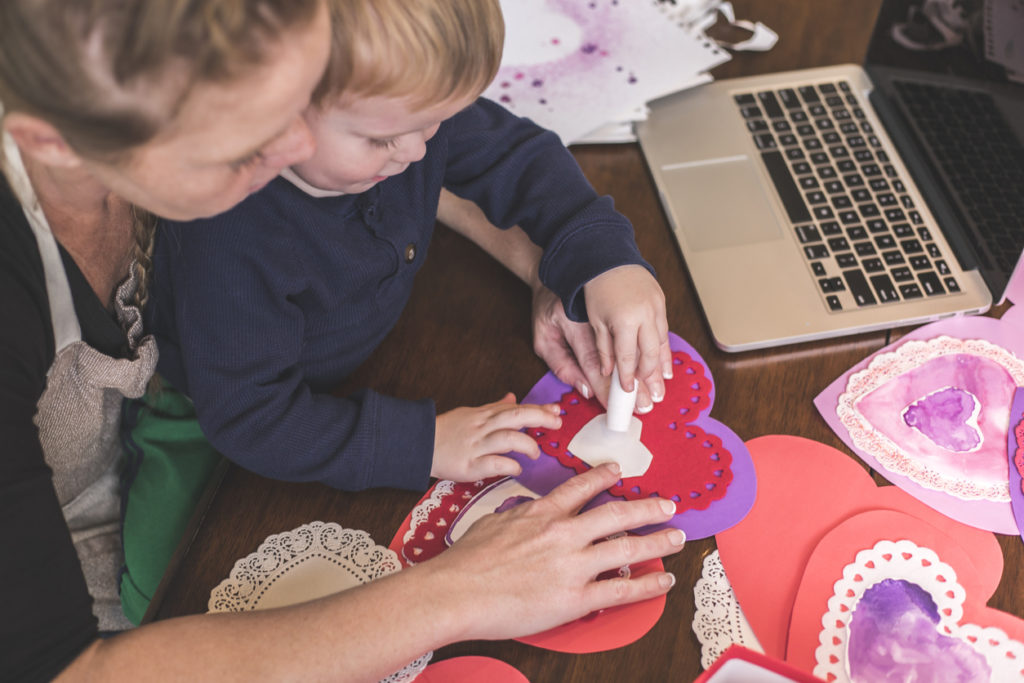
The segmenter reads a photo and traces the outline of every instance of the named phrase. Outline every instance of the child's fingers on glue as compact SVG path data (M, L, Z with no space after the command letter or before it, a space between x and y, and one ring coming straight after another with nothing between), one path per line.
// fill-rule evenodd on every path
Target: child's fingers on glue
M550 429L557 429L561 427L560 409L554 411L549 405L527 404L503 405L491 415L488 424L492 429L503 430L518 430L525 427L542 427Z

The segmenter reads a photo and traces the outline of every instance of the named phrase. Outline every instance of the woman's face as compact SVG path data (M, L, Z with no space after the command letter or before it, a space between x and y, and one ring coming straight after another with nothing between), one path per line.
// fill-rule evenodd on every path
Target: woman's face
M164 218L186 220L215 215L227 210L274 178L281 169L311 157L315 142L301 115L325 68L329 50L330 33L328 13L323 6L312 24L290 31L271 47L265 63L230 83L204 83L194 88L168 129L134 151L123 164L107 164L83 159L84 163L106 187L119 196Z

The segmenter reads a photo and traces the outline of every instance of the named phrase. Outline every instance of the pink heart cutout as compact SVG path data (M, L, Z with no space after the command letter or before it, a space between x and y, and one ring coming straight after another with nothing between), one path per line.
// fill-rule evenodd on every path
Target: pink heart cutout
M784 659L790 618L804 569L817 544L831 529L856 514L878 509L901 511L955 535L977 563L976 573L986 585L998 585L1002 572L1002 553L992 534L951 520L894 486L877 487L865 469L848 455L816 441L793 436L773 435L748 440L747 446L753 460L759 488L754 506L741 522L715 536L720 556L738 602L767 655Z
M921 557L912 557L913 553L902 554L909 562L900 562L901 558L883 554L880 564L890 562L892 566L879 566L872 562L867 563L874 575L865 583L876 583L883 578L903 579L926 588L933 571L943 563L953 569L955 576L945 577L941 572L937 575L951 586L958 583L965 591L962 603L950 590L947 610L942 614L955 626L998 627L1012 640L1024 643L1024 620L985 605L998 585L999 577L978 568L996 558L1000 566L1002 557L993 535L987 534L993 542L967 548L960 541L958 528L941 529L912 515L890 510L874 510L850 517L828 532L814 548L804 570L793 607L789 629L786 662L829 680L824 674L833 664L825 654L831 652L843 655L853 636L852 619L841 627L825 630L822 624L829 624L834 614L857 618L858 608L855 600L850 611L842 600L831 602L837 594L842 598L842 585L855 585L858 574L852 580L839 581L855 570L843 568L855 566L858 552L870 549L881 541L909 541L918 547ZM932 646L929 652L936 658L943 654L943 648L925 640L919 647ZM946 646L966 649L961 641L950 638ZM930 633L936 643L945 635L941 628ZM914 644L910 644L910 655L903 651L900 658L912 659ZM927 561L928 551L935 551L937 562ZM964 613L956 620L954 610L961 605ZM1024 668L1024 661L1013 662L1018 671ZM884 637L877 644L884 648L888 641ZM821 634L832 632L832 642ZM1008 650L1011 644L1005 644L1000 654ZM995 674L991 680L1005 680ZM834 609L840 603L844 609ZM874 657L882 657L876 650ZM980 648L975 657L982 655Z

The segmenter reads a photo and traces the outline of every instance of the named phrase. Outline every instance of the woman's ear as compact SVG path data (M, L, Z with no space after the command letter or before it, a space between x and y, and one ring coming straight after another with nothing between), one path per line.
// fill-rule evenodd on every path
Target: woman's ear
M80 166L83 161L70 147L54 126L38 117L18 112L12 112L3 117L3 127L13 138L23 155L28 155L40 162L48 165L69 168Z

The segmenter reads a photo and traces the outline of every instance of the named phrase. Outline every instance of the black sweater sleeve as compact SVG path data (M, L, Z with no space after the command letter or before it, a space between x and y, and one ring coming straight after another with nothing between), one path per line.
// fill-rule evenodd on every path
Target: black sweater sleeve
M33 418L46 381L46 372L54 356L52 325L50 321L43 269L32 233L19 206L0 175L0 321L0 458L0 591L0 680L50 680L66 667L97 635L97 623L91 609L92 602L53 485L51 471L45 461Z

